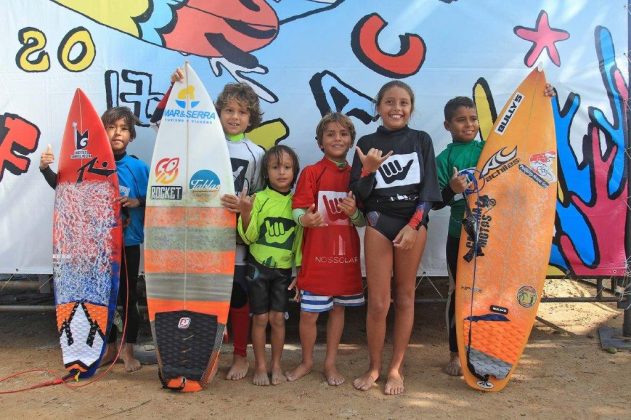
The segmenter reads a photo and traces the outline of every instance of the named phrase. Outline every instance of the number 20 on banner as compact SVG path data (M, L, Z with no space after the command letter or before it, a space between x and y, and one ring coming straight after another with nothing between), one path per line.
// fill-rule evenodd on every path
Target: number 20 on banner
M64 69L73 72L80 72L88 69L94 60L96 53L96 49L91 35L87 29L83 27L78 27L69 31L60 42L57 51L57 57L59 62ZM41 30L31 27L24 27L18 33L18 38L22 46L18 51L16 55L16 63L19 68L27 72L44 72L50 70L50 60L48 52L45 49L47 41L45 34Z

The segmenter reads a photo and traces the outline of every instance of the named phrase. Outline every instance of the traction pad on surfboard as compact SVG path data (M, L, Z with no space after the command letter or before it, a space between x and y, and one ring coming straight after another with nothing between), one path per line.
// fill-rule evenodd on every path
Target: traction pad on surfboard
M203 382L213 353L218 351L223 337L223 325L218 324L217 316L188 311L166 312L156 313L155 320L156 343L161 363L161 377L164 382L174 378L183 377L192 380Z
M469 362L474 368L476 374L483 376L489 375L498 379L502 379L506 378L513 366L510 364L497 358L493 357L473 348L470 347L468 357Z

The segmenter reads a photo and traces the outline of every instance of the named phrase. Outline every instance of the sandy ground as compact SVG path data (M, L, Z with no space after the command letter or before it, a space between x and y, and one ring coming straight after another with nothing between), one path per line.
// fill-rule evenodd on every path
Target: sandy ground
M123 366L119 364L93 384L79 389L70 389L62 385L0 396L1 418L108 418L203 418L216 415L231 418L378 418L391 419L428 417L451 418L508 418L531 417L566 418L628 418L631 398L631 351L622 351L612 354L601 349L597 330L602 325L622 328L622 313L614 304L588 303L545 303L540 306L539 317L519 366L510 384L501 393L487 394L469 389L462 379L448 376L441 371L448 357L443 317L443 305L435 303L417 304L415 325L406 363L406 393L395 397L382 394L383 382L368 392L355 391L350 382L368 366L363 309L349 310L339 358L339 369L349 380L339 387L328 386L322 374L324 318L320 322L315 371L298 382L260 388L251 384L251 373L246 379L236 382L223 380L231 355L231 347L227 344L222 352L220 371L207 390L192 394L178 394L161 389L157 376L157 366L149 365L132 374L125 373ZM53 313L0 313L0 377L35 368L49 369L63 375ZM288 322L284 366L289 369L300 361L296 311L292 311ZM547 295L578 296L592 294L592 288L575 282L558 280L547 282ZM28 386L50 378L42 374L30 374L0 384L0 391ZM149 340L145 327L142 339Z

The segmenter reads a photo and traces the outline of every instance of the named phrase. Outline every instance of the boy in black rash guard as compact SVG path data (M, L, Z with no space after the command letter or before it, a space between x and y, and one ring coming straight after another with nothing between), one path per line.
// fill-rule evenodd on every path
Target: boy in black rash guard
M414 105L414 93L408 85L399 81L390 81L382 87L377 96L377 111L383 122L376 132L363 137L359 140L351 171L351 190L363 205L368 221L364 239L367 283L368 289L368 306L366 326L370 360L369 369L353 382L356 389L367 391L376 381L380 374L386 326L386 320L391 298L391 277L394 272L394 295L395 317L392 359L388 369L384 392L390 396L404 392L404 381L401 369L413 325L416 275L426 241L427 213L434 203L442 201L436 175L434 151L431 139L427 133L409 128L408 124Z

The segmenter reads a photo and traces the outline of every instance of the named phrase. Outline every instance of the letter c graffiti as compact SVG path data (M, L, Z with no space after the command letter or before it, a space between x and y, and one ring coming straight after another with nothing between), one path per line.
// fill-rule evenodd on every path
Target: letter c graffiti
M362 18L355 26L351 35L351 44L353 51L359 60L370 69L382 75L392 78L405 78L417 73L425 60L426 48L424 41L420 36L408 33L399 36L401 45L400 51L396 54L390 54L381 50L378 43L379 34L387 24L376 12Z

